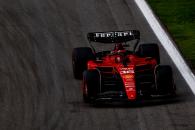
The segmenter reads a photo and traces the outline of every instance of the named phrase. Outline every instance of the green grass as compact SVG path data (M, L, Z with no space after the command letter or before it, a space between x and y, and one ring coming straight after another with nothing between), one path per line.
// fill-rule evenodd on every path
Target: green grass
M156 14L158 15L161 20L165 25L168 29L175 40L183 55L193 68L195 68L195 0L147 0Z

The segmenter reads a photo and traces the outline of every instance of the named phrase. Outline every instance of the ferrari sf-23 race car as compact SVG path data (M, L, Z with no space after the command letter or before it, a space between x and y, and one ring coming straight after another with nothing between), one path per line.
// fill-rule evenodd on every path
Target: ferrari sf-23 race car
M140 32L137 30L130 30L128 31L99 32L90 33L89 32L87 36L91 47L82 47L74 48L72 54L72 59L73 73L75 78L83 80L82 86L83 94L83 98L85 102L120 100L135 101L143 97L153 97L173 95L175 94L175 87L173 78L172 69L169 65L161 65L160 63L159 48L157 44L153 43L139 43L140 39Z

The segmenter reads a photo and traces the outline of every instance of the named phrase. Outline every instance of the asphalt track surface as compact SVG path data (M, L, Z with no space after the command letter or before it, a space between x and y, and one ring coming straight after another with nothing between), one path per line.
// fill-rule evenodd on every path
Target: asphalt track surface
M74 47L85 46L89 46L86 37L87 32L118 30L139 29L141 32L141 42L154 42L159 43L142 15L133 0L70 0L16 0L0 0L0 130L89 130L155 130L159 129L164 130L195 130L195 104L194 97L190 90L176 69L174 69L175 80L177 87L177 97L171 100L167 99L161 100L143 101L135 105L109 105L98 107L93 106L83 103L81 91L81 81L73 79L71 63L71 51ZM161 64L171 64L175 68L173 64L161 46Z

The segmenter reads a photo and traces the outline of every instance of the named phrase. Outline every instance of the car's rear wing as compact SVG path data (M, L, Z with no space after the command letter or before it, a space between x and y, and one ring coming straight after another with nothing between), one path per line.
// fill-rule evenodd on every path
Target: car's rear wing
M116 43L125 42L133 40L137 40L135 39L139 40L140 38L140 32L137 30L129 30L127 31L119 31L103 32L98 32L88 33L87 38L88 36L88 40L93 42L108 43Z

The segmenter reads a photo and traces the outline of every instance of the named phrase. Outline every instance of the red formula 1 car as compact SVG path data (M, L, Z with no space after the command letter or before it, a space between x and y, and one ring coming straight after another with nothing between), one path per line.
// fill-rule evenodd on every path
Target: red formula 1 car
M148 44L138 44L140 39L140 32L137 30L131 30L129 31L101 32L88 33L88 39L91 47L84 47L74 48L72 54L72 61L74 77L77 79L83 79L83 83L82 87L83 93L83 98L85 102L97 101L120 100L135 101L141 97L163 96L175 94L175 87L172 74L172 70L170 66L166 65L160 65L159 48L157 44L150 43Z

